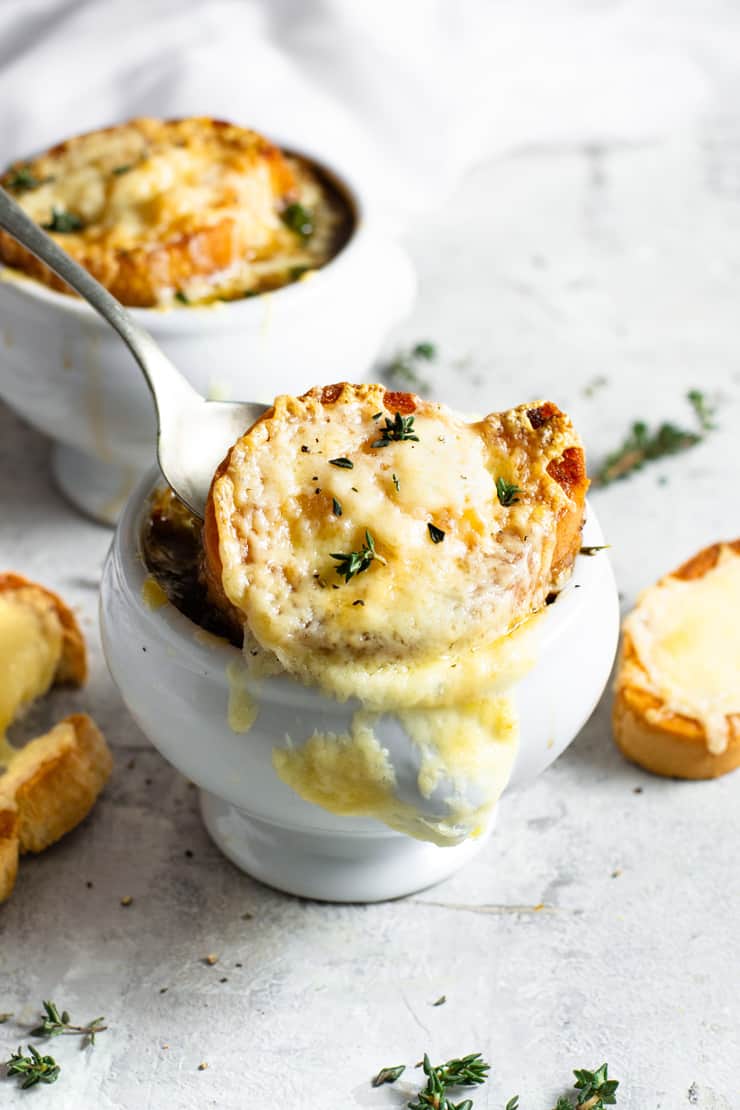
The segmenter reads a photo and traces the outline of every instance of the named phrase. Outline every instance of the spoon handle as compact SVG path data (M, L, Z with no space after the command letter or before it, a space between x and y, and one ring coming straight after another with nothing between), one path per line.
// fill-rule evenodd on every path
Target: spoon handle
M202 402L202 397L194 390L160 349L150 335L137 323L129 312L87 271L81 266L33 221L9 194L0 187L0 227L38 258L73 289L115 329L132 352L144 375L155 402L159 424L162 418L161 406L165 401Z

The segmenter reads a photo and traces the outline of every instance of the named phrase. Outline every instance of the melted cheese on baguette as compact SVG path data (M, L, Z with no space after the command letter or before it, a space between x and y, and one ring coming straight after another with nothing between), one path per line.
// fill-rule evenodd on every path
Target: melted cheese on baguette
M15 716L39 696L45 693L53 683L63 652L63 633L60 621L51 604L46 605L37 597L33 605L23 599L23 590L0 595L0 708L0 738L4 735Z
M698 578L682 579L669 575L643 593L635 609L627 618L624 626L634 645L636 661L624 664L619 683L644 689L660 700L660 707L646 711L655 719L677 714L698 720L706 734L708 751L718 755L726 750L730 734L729 716L740 713L740 557L725 545L715 566Z
M302 398L278 397L272 410L237 442L215 477L206 514L206 559L217 588L244 621L246 666L255 677L275 667L343 702L352 697L361 703L346 734L314 733L273 751L277 775L305 799L338 814L371 816L404 833L445 845L482 832L509 777L517 748L518 722L510 689L535 660L539 612L549 591L562 583L576 554L586 483L584 468L574 467L581 483L575 490L557 469L569 451L583 455L570 423L554 406L541 404L469 421L438 405L376 386L341 386L312 390ZM381 744L378 718L390 715L416 758L416 771L397 780L394 754ZM341 566L364 547L365 555L348 578ZM575 523L562 550L560 528L564 517Z

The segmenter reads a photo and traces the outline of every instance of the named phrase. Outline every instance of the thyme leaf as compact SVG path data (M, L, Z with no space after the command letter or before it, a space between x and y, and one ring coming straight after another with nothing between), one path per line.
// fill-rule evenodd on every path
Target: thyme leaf
M429 521L427 526L431 540L435 545L440 543L444 540L446 533Z
M341 504L335 496L332 500L333 513L336 517L341 517L343 512Z
M379 1087L385 1084L389 1084L395 1082L405 1070L405 1065L394 1066L382 1068L371 1081L372 1087Z
M715 422L715 406L709 402L701 390L693 389L687 393L687 399L692 407L700 426L704 432L714 430L717 426Z
M10 171L5 183L5 187L9 190L17 194L23 193L36 188L42 183L40 179L36 178L31 170L30 166L26 165Z
M42 225L43 229L61 233L70 233L81 230L84 226L83 221L73 213L53 207L50 221Z
M283 211L281 215L284 224L292 231L305 241L310 238L314 231L314 223L313 216L305 207L298 203L291 203Z
M419 438L414 432L414 415L404 417L400 412L396 412L393 420L385 418L385 426L381 431L381 438L371 444L371 448L379 448L388 446L393 442L414 441L418 442Z
M524 491L514 483L510 483L500 476L496 479L496 488L498 499L501 505L506 507L519 502L518 494Z
M354 464L349 459L342 457L329 460L330 465L335 466L339 468L349 469L353 469Z
M125 174L131 171L134 167L133 163L128 164L124 164L116 166L112 170L112 174L115 176L120 176Z

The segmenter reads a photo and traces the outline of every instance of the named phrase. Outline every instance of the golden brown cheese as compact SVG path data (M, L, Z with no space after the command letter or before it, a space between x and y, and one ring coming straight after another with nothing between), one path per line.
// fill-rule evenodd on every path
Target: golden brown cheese
M440 705L474 696L480 688L511 681L511 668L496 643L539 608L568 573L578 549L587 481L581 444L567 417L551 403L538 403L469 422L441 405L372 385L343 385L311 390L301 398L283 397L237 442L214 479L206 515L206 555L214 591L238 612L247 630L248 652L260 651L302 682L318 685L339 699L356 696L369 706ZM337 555L357 553L366 568L345 581ZM518 493L499 496L501 481L517 487Z
M47 228L60 245L96 277L124 304L147 306L177 302L198 303L220 297L227 299L278 287L323 264L338 250L348 231L349 210L336 191L305 160L287 155L255 131L206 117L167 121L144 118L70 139L36 158L11 166L0 179L31 217ZM70 292L48 269L5 233L0 232L0 259L64 292ZM311 234L307 234L296 204L310 215Z

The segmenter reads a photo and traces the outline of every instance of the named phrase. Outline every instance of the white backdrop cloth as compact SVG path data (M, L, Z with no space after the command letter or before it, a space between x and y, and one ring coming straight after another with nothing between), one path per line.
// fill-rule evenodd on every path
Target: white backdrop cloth
M281 140L336 154L362 174L389 215L402 222L443 202L464 170L486 157L529 145L645 141L680 127L704 111L715 83L737 68L740 8L728 0L421 0L0 0L0 160L6 162L72 134L138 114L210 114L252 125ZM708 32L707 6L716 10L716 36Z

